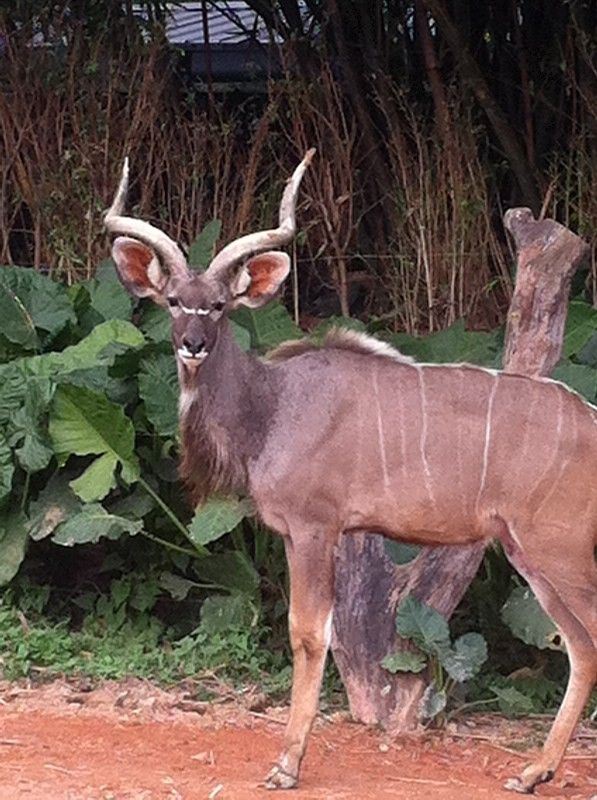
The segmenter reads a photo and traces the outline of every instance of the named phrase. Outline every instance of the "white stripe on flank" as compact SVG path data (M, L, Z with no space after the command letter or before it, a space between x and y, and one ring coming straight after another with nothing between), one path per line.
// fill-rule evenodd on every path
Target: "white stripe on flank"
M561 392L557 391L556 392L558 399L558 416L555 436L556 446L549 462L543 470L538 478L536 484L528 494L529 499L535 492L542 482L556 465L559 459L560 443L560 439L563 417L563 405ZM542 499L537 509L538 510L544 502ZM532 519L534 519L536 512L534 512Z
M456 460L456 480L458 484L463 513L466 517L468 500L468 491L465 491L465 485L463 479L463 465L462 454L463 438L462 425L458 423L457 428L455 456ZM459 376L459 386L458 390L460 399L463 393L462 389L463 385L463 373L461 369Z
M406 435L405 426L405 413L403 397L399 391L396 396L396 403L400 410L399 424L400 442L401 472L402 477L406 480L407 474Z
M330 647L332 636L333 610L332 608L329 613L324 624L324 641L326 649Z
M569 465L572 457L570 454L567 459L563 459L552 485L550 489L540 502L533 514L532 520L534 520L540 510L548 501L554 493L565 471ZM574 441L576 441L578 430L575 417L573 414L574 420ZM558 419L558 434L560 429L561 413ZM567 441L571 441L571 437L567 435Z
M491 417L492 413L494 399L498 384L497 375L489 397L486 417L485 436L483 454L483 461L481 479L475 507L478 511L482 493L485 487L485 482L487 473L489 449L491 433L492 421Z
M389 488L389 476L387 468L387 459L383 427L382 412L379 397L379 393L377 369L374 369L373 376L374 391L377 414L377 422L378 440L383 477L384 486L385 490Z
M423 468L425 485L432 503L436 508L436 501L432 490L430 469L426 454L427 426L427 420L426 399L423 372L419 365L415 365L417 368L421 400L421 411L422 417L420 443L420 451Z

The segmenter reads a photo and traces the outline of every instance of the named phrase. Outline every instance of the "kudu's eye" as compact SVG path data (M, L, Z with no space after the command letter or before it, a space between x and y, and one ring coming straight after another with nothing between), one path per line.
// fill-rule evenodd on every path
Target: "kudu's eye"
M224 309L225 303L224 301L218 301L213 304L213 310L218 311L220 311Z
M175 297L168 297L167 300L169 306L172 307L176 307L180 304L179 303L178 299Z

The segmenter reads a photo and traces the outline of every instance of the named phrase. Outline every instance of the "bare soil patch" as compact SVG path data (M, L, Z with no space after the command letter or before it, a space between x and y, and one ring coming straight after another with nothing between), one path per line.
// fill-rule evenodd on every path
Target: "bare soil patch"
M141 680L103 684L95 688L76 683L57 682L34 688L21 684L0 684L0 799L5 800L222 800L274 799L260 784L280 747L286 708L257 709L260 699L242 694L230 702L199 703L184 690L165 691ZM293 800L367 800L389 798L411 800L512 800L516 796L501 789L504 780L519 770L543 736L550 720L537 718L513 722L495 716L471 717L451 726L448 732L388 739L383 733L350 722L344 714L335 714L317 721L306 760L300 789L281 796ZM555 781L538 789L537 796L575 800L597 799L597 733L594 728L582 727Z

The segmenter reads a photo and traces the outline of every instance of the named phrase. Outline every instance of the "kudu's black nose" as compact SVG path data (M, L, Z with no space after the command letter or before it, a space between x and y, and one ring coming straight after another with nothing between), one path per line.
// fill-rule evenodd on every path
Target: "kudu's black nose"
M183 346L193 355L200 353L204 349L205 343L204 339L200 337L196 337L184 336L182 342Z

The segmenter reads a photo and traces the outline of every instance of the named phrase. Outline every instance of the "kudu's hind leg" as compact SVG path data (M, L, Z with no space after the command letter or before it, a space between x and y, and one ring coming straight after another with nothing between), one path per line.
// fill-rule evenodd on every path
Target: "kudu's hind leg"
M565 640L570 664L570 674L566 692L539 759L527 767L520 776L507 782L505 787L522 793L532 793L535 786L552 778L564 755L567 746L597 680L597 569L595 565L592 545L585 552L568 549L564 543L556 561L546 561L544 554L522 552L517 544L507 548L508 556L517 569L528 581L542 606L559 628Z
M280 757L266 779L266 787L270 789L284 789L293 788L297 785L301 761L306 747L307 740L317 709L325 661L331 638L334 579L333 541L303 533L300 537L285 539L290 579L289 633L293 657L293 676L290 715L285 734L284 747Z

